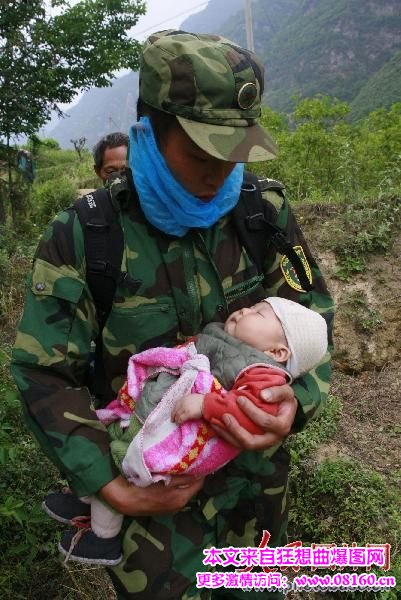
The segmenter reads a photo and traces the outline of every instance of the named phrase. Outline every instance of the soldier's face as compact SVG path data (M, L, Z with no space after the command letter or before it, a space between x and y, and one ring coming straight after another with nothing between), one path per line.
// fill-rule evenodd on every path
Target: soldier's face
M127 154L127 146L123 145L124 146L120 146L112 148L106 148L103 155L103 160L100 169L95 169L96 173L102 180L105 183L110 175L116 172L121 171L125 168L126 164Z
M160 149L171 172L184 188L193 195L206 202L212 199L223 184L226 178L234 168L236 163L224 161L211 156L204 151L194 143L179 125L175 127L171 128L167 134L160 140Z

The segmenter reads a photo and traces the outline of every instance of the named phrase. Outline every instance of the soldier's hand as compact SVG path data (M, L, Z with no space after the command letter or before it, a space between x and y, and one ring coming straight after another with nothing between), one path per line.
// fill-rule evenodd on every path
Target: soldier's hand
M100 497L117 511L128 516L149 516L159 514L173 513L183 508L195 494L196 495L203 485L205 478L197 478L188 475L172 476L170 483L166 485L162 482L153 484L146 487L140 487L132 485L123 477L119 476L104 486L99 493Z
M284 385L266 389L261 392L261 397L265 402L272 403L278 403L278 410L277 415L270 414L257 407L252 401L244 397L237 398L237 401L244 413L253 421L261 427L267 433L261 434L252 434L239 425L238 421L231 415L227 414L223 415L222 419L227 429L227 431L213 425L213 427L219 435L237 447L249 450L264 450L282 443L285 438L290 432L295 416L297 409L297 402L292 389L289 385Z

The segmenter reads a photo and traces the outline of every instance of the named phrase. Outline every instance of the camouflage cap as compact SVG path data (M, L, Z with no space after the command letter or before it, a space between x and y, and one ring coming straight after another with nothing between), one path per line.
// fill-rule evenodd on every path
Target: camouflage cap
M185 131L196 144L214 157L233 162L252 162L273 159L277 153L277 148L270 136L257 122L261 112L261 98L264 86L264 68L254 53L238 46L229 40L216 35L196 34L173 30L165 30L151 35L145 43L141 60L139 93L143 102L166 113L174 114Z

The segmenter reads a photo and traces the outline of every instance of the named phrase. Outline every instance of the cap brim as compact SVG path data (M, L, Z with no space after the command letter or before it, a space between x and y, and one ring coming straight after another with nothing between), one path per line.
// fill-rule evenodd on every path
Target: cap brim
M177 120L193 142L206 152L211 155L222 160L233 162L242 162L246 163L270 160L276 157L278 150L276 145L266 130L258 124L242 127L236 127L232 126L211 124L189 120L183 117L177 115Z

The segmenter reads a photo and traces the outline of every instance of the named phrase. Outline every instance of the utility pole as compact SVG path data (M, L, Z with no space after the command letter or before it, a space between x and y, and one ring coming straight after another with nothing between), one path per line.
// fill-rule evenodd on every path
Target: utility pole
M134 120L135 101L132 93L128 91L125 106L125 108L120 121L120 130L124 132L130 129L131 124Z
M252 0L245 0L244 11L245 9L245 20L246 34L247 46L248 50L255 51L254 43L253 30L252 6Z

